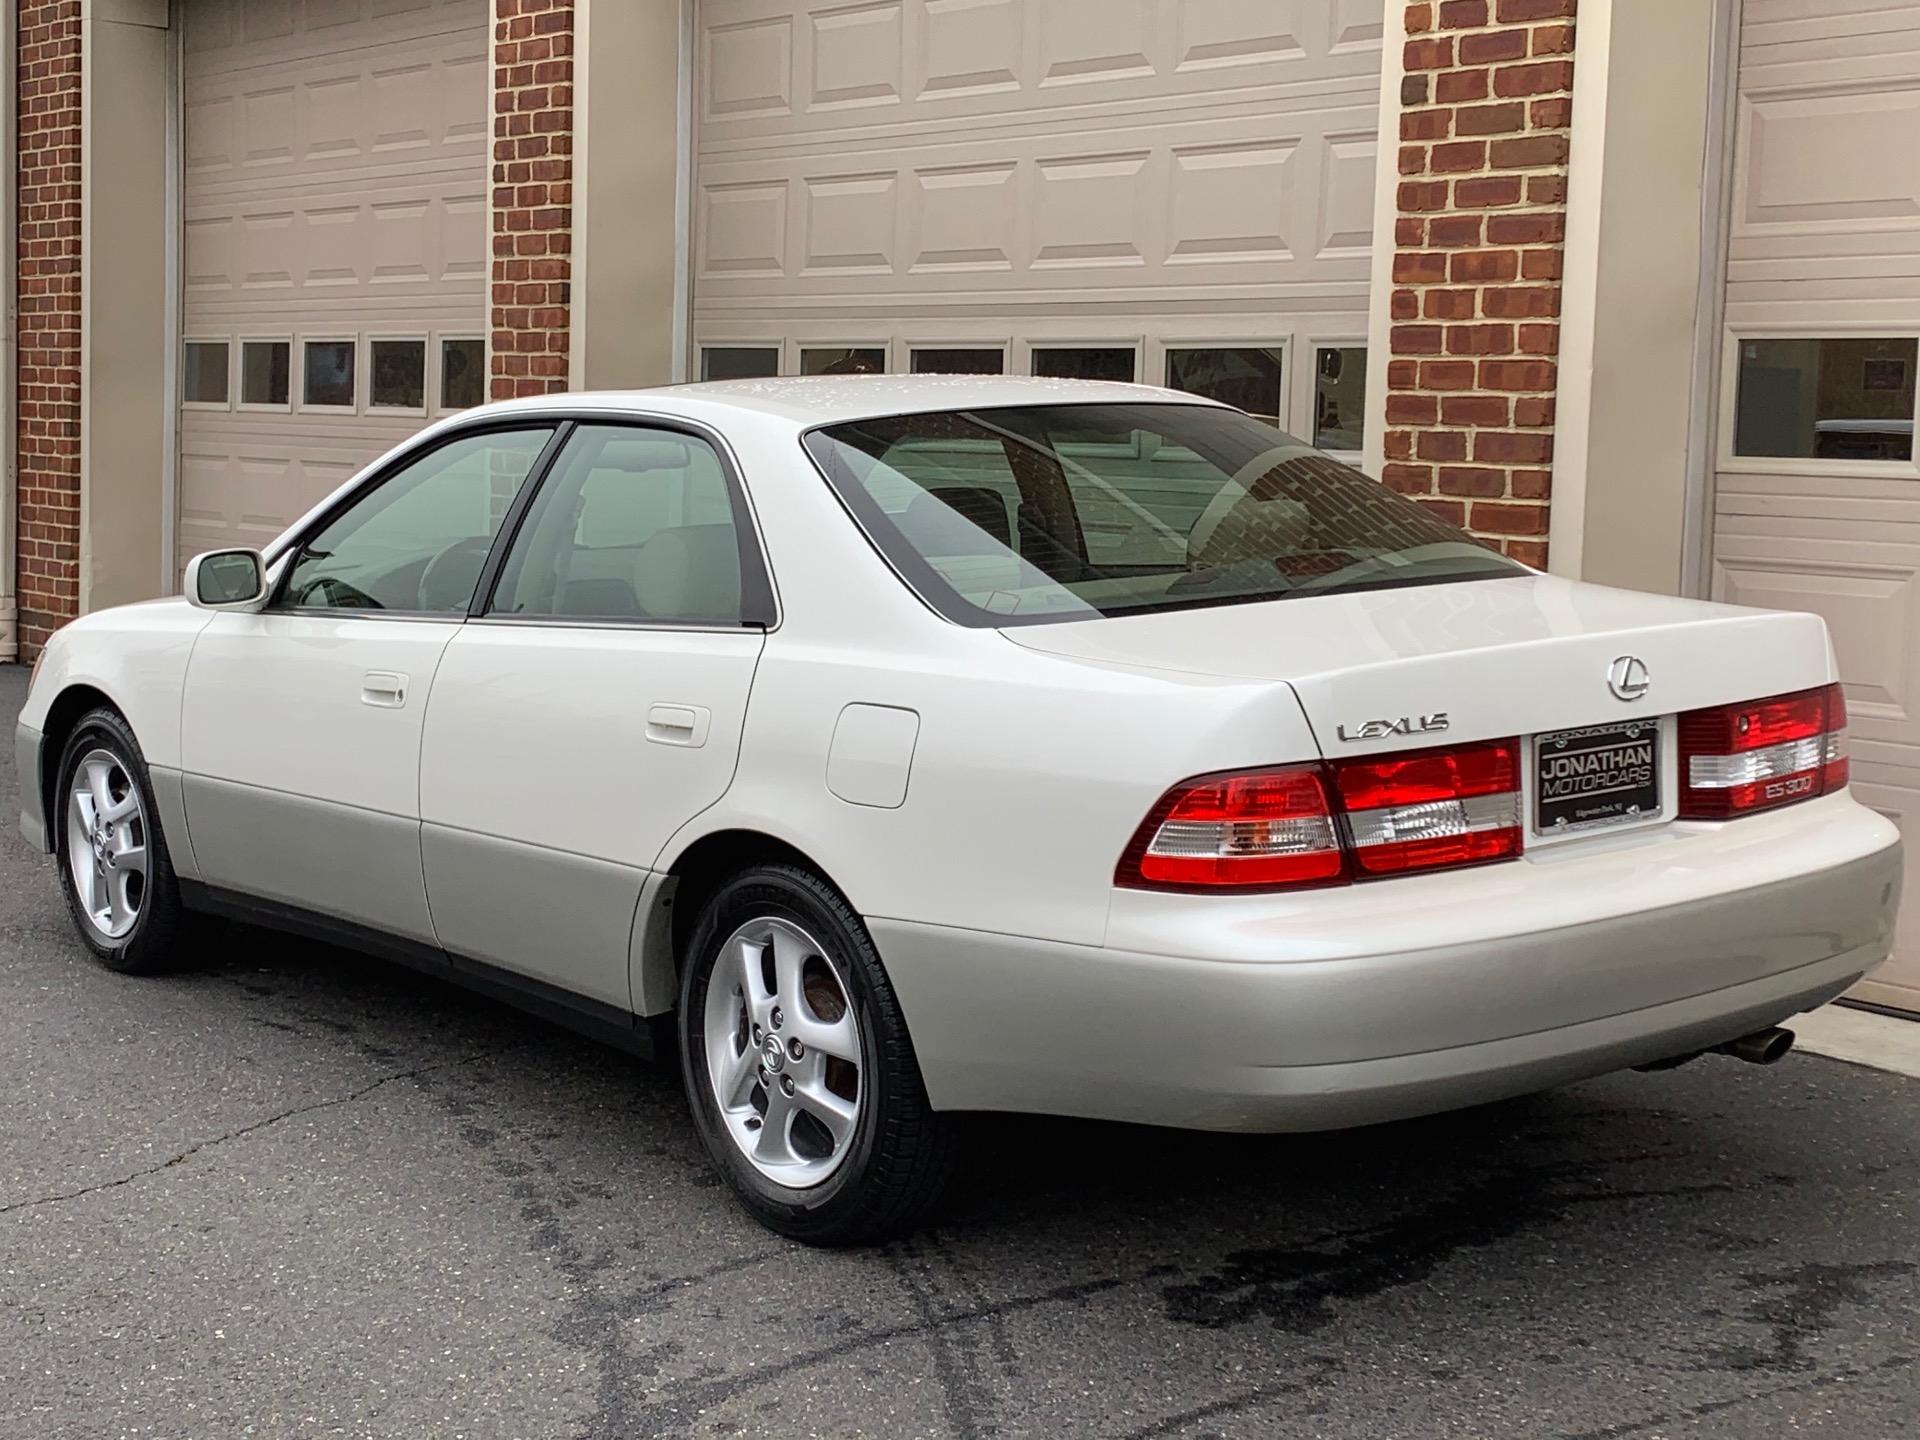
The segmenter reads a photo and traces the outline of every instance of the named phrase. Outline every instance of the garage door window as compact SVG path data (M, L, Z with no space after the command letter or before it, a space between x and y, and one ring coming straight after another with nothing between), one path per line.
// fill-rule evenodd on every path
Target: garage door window
M1130 347L1035 347L1031 359L1031 373L1036 377L1092 380L1132 384L1136 377L1136 351Z
M1733 452L1736 456L1867 461L1912 461L1916 395L1916 361L1920 342L1913 338L1843 338L1751 338L1740 342Z
M343 340L307 341L304 346L303 407L350 408L355 404L355 343Z
M1356 452L1362 449L1365 406L1367 350L1357 346L1322 346L1316 350L1314 443L1320 449L1337 452Z
M229 344L224 341L214 342L187 342L184 348L182 386L182 397L186 404L226 407L229 397Z
M373 340L370 345L370 403L372 407L402 409L424 414L426 375L426 344L424 340Z
M884 347L809 348L801 350L801 374L811 375L884 374L886 370L886 351Z
M440 405L443 410L461 410L483 404L485 397L485 341L478 338L448 338L441 341Z
M942 375L1002 375L1005 369L1005 353L1001 348L964 347L915 349L911 355L911 369L913 374Z
M241 404L284 409L290 402L290 341L247 341L242 342Z
M702 350L702 380L707 381L735 380L776 377L779 373L779 349L775 347L708 347Z
M1170 349L1167 354L1167 387L1233 406L1278 428L1283 392L1283 349L1277 347L1218 347Z

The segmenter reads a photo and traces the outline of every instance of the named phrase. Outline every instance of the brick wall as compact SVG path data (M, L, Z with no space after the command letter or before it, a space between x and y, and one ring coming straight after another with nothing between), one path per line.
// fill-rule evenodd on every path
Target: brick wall
M17 568L22 654L36 652L50 633L77 612L80 497L81 0L17 0L18 250Z
M491 398L496 400L566 390L568 377L572 233L573 47L573 0L494 0L493 248L491 270Z
M1405 76L1400 99L1400 151L1384 480L1527 564L1545 565L1571 106L1574 0L1426 0L1406 6Z

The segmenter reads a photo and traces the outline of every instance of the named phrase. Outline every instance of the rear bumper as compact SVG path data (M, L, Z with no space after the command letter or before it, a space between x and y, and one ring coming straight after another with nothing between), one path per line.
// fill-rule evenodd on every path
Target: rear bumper
M870 924L904 1008L933 1103L943 1109L1015 1110L1222 1130L1308 1130L1377 1122L1521 1094L1712 1046L1824 1003L1886 959L1899 897L1902 853L1889 828L1871 830L1879 848L1784 879L1569 926L1433 947L1302 961L1209 960L1026 940L877 919Z
M44 811L40 766L43 738L41 732L23 722L16 725L15 748L16 769L21 808L20 827L23 836L42 853L50 853L51 847Z

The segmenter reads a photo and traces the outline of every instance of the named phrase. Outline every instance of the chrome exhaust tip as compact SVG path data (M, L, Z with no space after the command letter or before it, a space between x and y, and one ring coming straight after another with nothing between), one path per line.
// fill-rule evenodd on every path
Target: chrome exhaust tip
M1779 1027L1769 1027L1714 1047L1715 1052L1730 1055L1747 1062L1763 1065L1774 1065L1791 1050L1796 1039L1793 1031Z

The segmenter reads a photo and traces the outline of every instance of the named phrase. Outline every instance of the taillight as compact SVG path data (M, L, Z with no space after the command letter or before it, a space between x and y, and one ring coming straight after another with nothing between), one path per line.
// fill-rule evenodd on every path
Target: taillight
M1681 778L1680 816L1689 819L1724 819L1753 813L1844 789L1848 782L1845 699L1839 684L1746 703L1685 712L1678 719Z
M1452 749L1419 751L1352 761L1198 777L1173 788L1149 814L1120 860L1115 883L1123 887L1191 891L1262 891L1344 884L1351 880L1463 866L1516 857L1522 850L1519 741L1507 740Z
M1277 889L1345 882L1346 869L1320 767L1312 766L1200 777L1175 787L1150 814L1121 859L1115 882L1124 886L1186 890Z
M1340 763L1334 768L1359 871L1363 874L1388 874L1480 863L1518 855L1522 849L1519 744L1515 739L1456 749L1432 750Z

